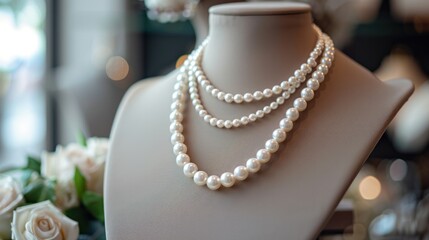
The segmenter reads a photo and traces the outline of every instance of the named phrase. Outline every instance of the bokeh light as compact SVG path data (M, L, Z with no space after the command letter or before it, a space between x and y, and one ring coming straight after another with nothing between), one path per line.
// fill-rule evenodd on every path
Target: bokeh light
M406 177L408 168L407 164L404 160L400 159L397 159L391 163L389 170L389 174L392 180L395 181L401 181Z
M107 61L106 68L106 73L107 75L111 80L118 81L122 80L126 78L129 72L129 65L127 61L123 57L119 56L113 56Z
M371 200L375 199L380 195L381 191L381 185L379 180L373 176L365 176L367 177L363 178L359 185L359 191L362 197L363 198L367 200Z

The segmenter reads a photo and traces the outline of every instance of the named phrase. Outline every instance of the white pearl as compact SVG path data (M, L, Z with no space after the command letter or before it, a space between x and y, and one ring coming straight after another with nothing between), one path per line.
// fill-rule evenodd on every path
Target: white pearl
M251 102L253 99L253 95L249 93L245 93L243 97L245 102Z
M240 94L235 94L234 97L234 102L237 103L242 103L243 101L243 96Z
M204 121L208 123L209 123L212 118L212 116L210 115L205 115L204 117Z
M313 90L317 90L319 87L320 86L319 81L316 80L312 78L308 80L307 83L307 87L311 88Z
M181 133L177 132L174 132L176 133L172 134L171 138L171 142L172 144L179 143L183 143L184 141L184 137Z
M221 183L219 177L215 175L211 175L213 176L208 177L207 182L207 187L212 190L217 190L221 185Z
M301 97L305 99L307 101L309 101L313 99L314 95L314 91L312 89L308 88L303 88L305 89L302 89L301 93Z
M222 174L220 178L221 184L225 187L231 187L233 186L235 182L235 178L233 174L229 172L226 172Z
M207 92L210 92L215 88L211 85L207 85L209 86L205 86L207 87L205 88Z
M273 92L272 90L267 88L268 89L264 89L263 93L266 98L268 98L272 96Z
M287 116L290 120L294 121L298 119L299 115L299 111L295 108L289 108L286 112L286 118Z
M322 57L321 63L322 63L328 66L329 67L331 67L332 63L332 60L329 58L324 57L323 59Z
M270 103L270 107L273 111L274 110L278 108L278 103L277 102L274 102Z
M303 73L307 74L311 72L311 66L310 68L309 64L303 63L305 64L302 64L300 68L302 72L305 72Z
M243 125L247 125L249 122L249 118L247 116L243 116L240 120Z
M208 178L208 174L205 172L203 171L199 171L195 173L193 177L194 182L198 185L201 186L206 184Z
M282 129L278 129L274 130L272 135L275 140L280 143L281 142L283 142L286 138L286 132Z
M307 61L307 65L308 63L310 67L315 67L317 64L316 60L313 58L309 58Z
M257 117L256 114L252 113L251 114L250 113L248 117L249 119L249 120L253 122L256 121Z
M198 99L199 98L199 94L197 93L191 93L190 96L191 99Z
M296 70L294 73L294 75L297 79L300 78L304 77L305 76L303 72L300 70Z
M177 91L173 93L173 100L184 101L186 99L186 95L182 94L184 93L178 92Z
M275 85L272 89L272 91L273 93L278 95L279 94L282 92L282 88L278 85Z
M261 110L257 110L256 113L257 118L263 118L264 116L264 112Z
M261 100L263 98L264 94L260 91L255 91L253 94L254 99L257 100Z
M280 122L279 126L286 132L288 132L292 130L293 128L293 122L288 118L283 118Z
M187 151L187 146L185 144L181 143L175 143L173 148L173 152L177 155L181 153L186 153Z
M183 125L180 123L176 121L174 121L174 122L170 124L170 132L172 133L176 131L178 132L182 132L183 130Z
M211 126L216 126L217 122L217 118L213 118L215 117L211 118L209 123L210 123Z
M225 93L224 92L220 92L217 94L217 98L222 101L225 99Z
M171 109L172 111L176 110L179 111L183 111L184 109L184 104L181 103L177 101L173 102L171 105Z
M224 120L217 120L216 125L218 128L223 128L224 126Z
M294 86L296 82L297 84L298 80L295 76L292 76L288 78L288 81L290 85Z
M320 71L315 71L314 73L313 71L312 78L318 80L320 82L322 82L324 79L324 74Z
M267 150L265 149L261 149L257 151L256 157L261 163L265 163L269 161L271 157L271 153Z
M283 96L282 97L278 97L276 100L276 102L280 105L284 103L285 99Z
M202 102L198 99L194 99L193 101L192 99L192 103L194 106L202 104L200 103Z
M282 81L280 86L281 86L282 89L285 90L289 89L291 85L290 84L290 83L286 81Z
M194 163L188 163L186 164L185 164L183 168L183 173L184 171L185 176L189 177L193 177L194 175L198 170L198 168L196 164Z
M291 96L290 95L289 91L286 91L282 93L282 97L285 99L287 99Z
M206 88L210 83L210 82L206 80L202 80L204 81L201 81L201 87Z
M263 114L269 114L271 112L271 108L269 106L265 106L262 111L265 113Z
M310 53L310 56L313 58L317 58L318 57L318 53L313 51Z
M204 110L204 109L203 105L199 104L195 105L195 110L198 111Z
M187 154L183 153L181 153L177 155L176 160L176 164L181 167L182 167L186 164L190 162L190 158Z
M205 117L203 116L207 115L207 111L205 110L199 110L199 116L201 117Z
M177 121L181 122L183 119L183 115L179 112L175 110L176 111L173 111L170 115L170 120L173 121Z
M239 166L234 169L234 175L235 179L242 181L246 179L248 176L248 171L246 167L242 166Z
M225 96L225 100L227 103L231 103L233 100L233 95L229 93L228 92Z
M252 173L255 173L259 171L261 167L261 163L255 158L251 158L247 160L246 165L247 170Z
M224 123L224 127L228 129L232 127L232 125L233 125L231 120L225 120Z
M298 98L296 99L295 99L293 104L296 109L298 109L298 111L303 111L305 110L307 106L307 102L302 98Z
M293 94L295 92L296 88L295 86L293 87L288 90L289 95L290 94ZM296 85L296 84L295 83L295 85ZM289 98L289 97L288 96L288 98Z
M279 146L278 142L276 140L272 139L268 140L267 140L265 144L265 148L269 151L271 152L269 153L274 153L278 150Z
M235 127L239 127L241 124L240 120L239 119L235 119L232 121L232 125Z
M323 64L321 64L316 68L324 74L327 74L329 69L328 69L327 65Z
M211 91L211 95L214 97L217 97L217 94L220 92L219 89L214 89Z

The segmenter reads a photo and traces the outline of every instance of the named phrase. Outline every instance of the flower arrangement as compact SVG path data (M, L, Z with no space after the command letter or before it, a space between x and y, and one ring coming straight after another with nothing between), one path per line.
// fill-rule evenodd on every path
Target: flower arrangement
M40 159L32 157L27 157L27 165L22 168L8 170L0 174L0 239L32 240L37 239L51 239L72 240L89 236L93 239L105 239L104 226L103 189L103 180L105 163L109 147L109 139L97 138L91 138L87 139L81 136L79 143L73 143L64 147L58 146L55 152L43 152Z

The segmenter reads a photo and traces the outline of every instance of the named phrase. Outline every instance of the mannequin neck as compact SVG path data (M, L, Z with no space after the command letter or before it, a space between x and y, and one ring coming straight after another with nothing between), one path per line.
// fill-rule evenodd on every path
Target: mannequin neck
M277 82L289 75L305 61L317 42L317 35L313 27L309 6L305 4L283 3L265 3L259 2L242 4L241 3L216 6L210 9L210 39L204 53L203 62L203 67L207 75L215 82L223 81L227 82L236 81L258 82L265 81L265 85L270 86L270 81Z
M209 25L208 21L209 17L209 8L216 5L221 4L235 2L240 2L244 0L201 0L199 4L197 6L193 17L191 21L195 31L196 37L196 45L198 45L207 37L208 33Z

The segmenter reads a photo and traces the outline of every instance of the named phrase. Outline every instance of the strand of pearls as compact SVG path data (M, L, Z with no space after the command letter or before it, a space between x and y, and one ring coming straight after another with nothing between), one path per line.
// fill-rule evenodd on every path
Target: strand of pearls
M253 101L258 101L275 96L296 87L293 83L296 82L301 82L305 81L305 76L313 71L311 70L317 65L316 61L323 51L324 44L321 30L317 26L313 25L318 35L318 39L315 47L309 55L309 57L305 63L301 64L300 68L294 71L294 75L283 81L279 84L273 86L273 87L255 91L252 93L231 93L223 91L215 87L204 73L201 65L204 49L208 42L208 38L196 49L194 58L190 58L190 69L192 73L191 75L195 76L198 82L204 90L219 100L229 103L249 103Z
M177 83L174 85L173 102L171 106L170 122L171 142L173 146L173 151L176 156L176 164L183 169L185 176L192 178L196 185L205 186L212 190L216 190L222 187L232 187L235 183L245 180L249 175L259 171L262 165L270 161L272 155L278 151L280 143L284 142L288 133L292 130L294 125L294 121L298 120L300 113L306 109L308 101L311 101L314 97L314 93L323 81L331 66L334 59L334 46L329 36L323 34L325 48L321 59L316 71L312 74L312 78L308 81L306 87L301 90L300 97L296 98L292 107L287 110L284 118L280 120L279 125L272 133L272 138L266 140L264 147L258 150L255 157L248 159L244 165L239 165L231 172L225 172L220 175L209 175L207 172L200 170L196 164L192 162L187 152L187 147L183 133L184 126L182 124L184 111L187 97L186 92L188 89L188 78L191 72L184 66L180 68L180 72L177 78Z
M189 88L190 98L195 110L202 119L207 123L214 127L223 128L235 128L243 126L261 119L275 110L280 106L284 104L291 94L295 92L298 87L306 80L306 75L311 73L311 67L310 72L306 72L305 74L299 76L303 77L297 77L298 74L289 78L287 82L288 87L286 91L280 92L282 96L279 96L273 101L271 103L256 111L247 115L232 119L221 119L214 116L205 108L200 98L198 90L198 84L196 79L199 77L195 75L195 71L189 71L188 82ZM192 68L193 65L189 62L185 62L185 68ZM195 54L191 54L189 57L191 60L195 58ZM324 47L323 45L317 50L323 51ZM320 37L320 42L324 43L323 37ZM309 78L308 82L312 81L312 78ZM317 58L320 54L322 53L318 53ZM300 75L303 72L299 72Z

